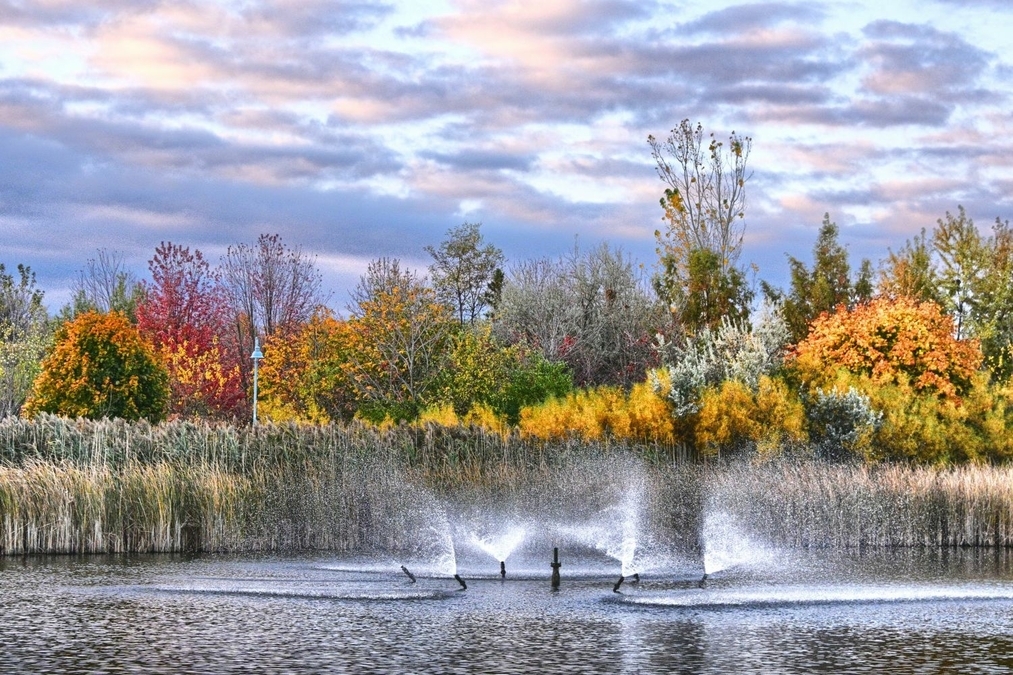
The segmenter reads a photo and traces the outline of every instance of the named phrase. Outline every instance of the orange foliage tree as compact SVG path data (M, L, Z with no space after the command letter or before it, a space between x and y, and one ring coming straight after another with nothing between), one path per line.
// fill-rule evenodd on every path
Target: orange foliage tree
M273 421L299 421L319 423L351 419L356 409L354 385L351 379L348 357L350 330L348 323L337 319L328 309L318 309L307 323L298 326L281 329L268 338L264 346L265 357L260 367L261 409L264 417Z
M167 373L152 347L124 315L118 312L105 313L85 312L58 330L53 351L42 363L42 371L34 383L33 391L25 405L23 414L28 417L44 412L67 416L92 418L117 417L130 420L145 419L157 422L164 417L168 395Z
M833 383L839 369L866 377L874 384L888 384L906 381L918 392L931 393L954 400L968 391L975 373L981 365L982 353L977 340L956 340L953 321L935 303L918 301L903 297L893 299L881 297L851 309L840 307L835 313L822 315L813 322L809 335L795 347L790 365L808 388L824 387Z

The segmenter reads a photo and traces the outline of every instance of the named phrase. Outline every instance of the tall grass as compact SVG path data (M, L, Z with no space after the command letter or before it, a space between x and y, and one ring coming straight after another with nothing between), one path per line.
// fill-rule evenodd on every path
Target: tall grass
M578 514L623 491L633 478L646 484L644 524L655 538L686 549L696 547L703 513L726 511L751 532L788 546L1013 546L1013 468L973 466L949 469L849 466L789 462L706 464L687 462L673 447L571 439L544 442L472 428L404 425L384 431L365 426L262 425L255 428L181 422L160 424L73 420L44 416L34 420L0 419L0 554L118 552L235 551L313 549L366 552L407 546L448 508L496 510L522 501L530 511Z
M1013 467L971 465L954 468L934 468L891 465L873 466L781 462L753 466L740 464L709 473L706 482L705 509L729 513L745 528L787 546L814 547L976 546L983 547L1013 547Z

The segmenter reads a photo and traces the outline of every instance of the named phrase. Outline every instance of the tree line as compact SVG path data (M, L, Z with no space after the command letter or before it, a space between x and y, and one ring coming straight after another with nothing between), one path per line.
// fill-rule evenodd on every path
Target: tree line
M341 317L331 309L314 257L268 233L252 244L233 245L215 266L197 250L164 241L149 260L150 279L135 280L117 255L102 250L81 272L71 303L49 318L30 268L0 269L0 376L5 384L1 412L30 416L43 412L72 416L246 420L252 403L251 353L255 336L262 344L259 411L266 420L321 423L363 420L378 424L432 420L450 424L475 424L539 438L610 435L683 446L696 453L794 451L824 456L940 462L1004 460L1013 450L1003 438L1013 423L1013 278L1013 231L999 219L983 234L960 206L874 265L865 259L853 269L836 224L825 215L809 262L789 257L789 286L752 285L741 262L752 139L733 133L723 142L686 119L664 139L647 139L664 189L653 275L609 243L574 248L560 257L508 262L499 248L485 240L478 222L452 227L438 246L425 247L432 261L423 274L390 257L370 262Z

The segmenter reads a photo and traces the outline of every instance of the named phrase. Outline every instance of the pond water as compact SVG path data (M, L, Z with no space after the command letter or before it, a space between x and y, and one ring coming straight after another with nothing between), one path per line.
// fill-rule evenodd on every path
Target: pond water
M628 578L617 593L612 592L620 570L615 561L586 552L562 550L561 588L553 592L549 582L551 551L509 558L505 580L494 558L459 558L456 564L468 590L446 575L418 572L416 584L400 571L401 561L320 555L289 557L55 557L0 560L0 672L61 673L529 673L838 673L899 672L995 673L1013 670L1013 560L1009 553L984 550L845 552L776 555L757 566L732 567L713 574L701 588L702 568L684 560L642 574L639 584Z

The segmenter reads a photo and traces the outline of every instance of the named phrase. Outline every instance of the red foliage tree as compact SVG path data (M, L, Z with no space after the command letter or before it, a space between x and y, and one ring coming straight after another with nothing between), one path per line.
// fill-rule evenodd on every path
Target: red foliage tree
M225 419L244 414L246 402L234 349L226 349L221 340L227 333L227 304L220 284L201 252L167 242L162 242L149 262L152 281L145 284L145 296L137 310L138 328L156 347L162 355L170 374L170 415L185 417L198 416Z

